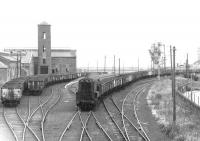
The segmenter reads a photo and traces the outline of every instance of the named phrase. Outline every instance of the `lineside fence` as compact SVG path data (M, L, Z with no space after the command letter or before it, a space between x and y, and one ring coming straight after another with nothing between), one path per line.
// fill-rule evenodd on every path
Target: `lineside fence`
M178 86L176 93L177 98L178 97L188 105L189 105L194 108L198 110L200 110L200 91L192 91L192 88L188 86L191 82L190 83L186 83Z

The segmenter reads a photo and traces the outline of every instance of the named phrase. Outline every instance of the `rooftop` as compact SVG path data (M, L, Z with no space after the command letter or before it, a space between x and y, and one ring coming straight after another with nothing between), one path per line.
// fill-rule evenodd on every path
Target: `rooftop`
M0 69L4 68L8 68L8 66L1 62L0 63Z
M36 49L14 49L13 52L18 52L16 51L20 52L21 50L22 54L22 63L30 63L33 56L34 57L38 57L38 50ZM51 52L51 56L54 57L60 57L64 58L67 57L67 58L76 57L76 50L64 49L52 49ZM5 53L0 53L0 56L8 60L9 61L16 61L17 59L16 53L13 53L12 55L8 53L7 54ZM10 52L11 48L10 50L8 48L7 52Z

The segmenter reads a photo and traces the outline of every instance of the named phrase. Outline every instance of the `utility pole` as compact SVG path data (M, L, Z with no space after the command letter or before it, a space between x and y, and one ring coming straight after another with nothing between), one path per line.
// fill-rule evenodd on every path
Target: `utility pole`
M166 59L165 48L165 44L164 46L164 70L166 73Z
M106 55L104 58L104 72L106 72Z
M115 73L115 54L114 56L114 75Z
M138 73L140 68L139 67L139 56L138 59Z
M174 46L173 48L173 86L172 90L173 94L173 123L175 126L176 122L176 92L175 77L175 50L176 50Z
M123 65L123 75L124 73L124 63Z
M173 76L172 65L172 49L170 44L170 56L171 68L171 75L172 87L172 98L173 96L173 79L172 81Z
M97 59L97 73L99 71L98 68L98 63L99 63Z
M186 65L186 77L190 77L188 75L188 55L187 53Z
M21 71L21 61L22 57L21 56L21 51L20 54L20 78L22 74Z
M18 77L18 51L17 53L17 79Z
M120 74L120 57L119 59L119 76Z

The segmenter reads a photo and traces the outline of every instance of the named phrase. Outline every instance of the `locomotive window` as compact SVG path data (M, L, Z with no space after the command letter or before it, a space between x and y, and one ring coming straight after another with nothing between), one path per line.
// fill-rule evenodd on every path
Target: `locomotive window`
M100 87L101 86L97 85L97 91L100 91Z
M81 83L80 83L79 87L82 92L86 93L90 93L91 89L91 85L92 84L83 82Z

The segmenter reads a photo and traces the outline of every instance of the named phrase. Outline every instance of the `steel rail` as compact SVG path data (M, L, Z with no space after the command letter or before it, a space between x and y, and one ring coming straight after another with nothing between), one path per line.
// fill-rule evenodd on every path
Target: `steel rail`
M25 120L22 120L21 116L19 114L17 109L16 109L19 116L21 120L24 124L25 126L24 125L23 136L23 141L25 140L25 136L26 128L28 125L29 124L26 124L27 121L29 116L30 116L30 95L28 98L28 115L25 123L24 121Z
M88 132L87 128L87 124L89 120L89 119L91 116L91 111L90 111L85 123L83 121L81 116L81 112L79 110L79 117L81 121L82 125L82 130L81 135L79 141L82 141L84 132L86 132L87 135L90 141L92 141L92 139Z
M115 125L118 129L120 134L122 135L123 139L127 141L127 139L123 132L116 122L113 118L110 112L106 106L104 101L103 100L103 104L109 116Z
M132 126L132 128L133 126L135 130L144 138L145 138L145 137L141 132L134 124L124 113L123 117L124 116ZM110 98L113 103L117 109L120 113L122 116L122 112L121 112L119 107L118 107L116 103L113 99L114 98ZM123 118L122 120L124 120ZM128 133L127 134L128 136Z
M32 135L39 141L39 139L32 129L28 126L20 115L16 106L15 108L14 111L15 109L15 114L16 114L18 118L21 122L23 125L25 129L26 125ZM11 124L9 124L7 119L5 114L5 110L4 112L4 116L6 121L10 126L12 129L14 133L14 130ZM25 140L24 135L25 135L25 131L23 128L22 136L22 140L24 141ZM17 137L17 136L15 133L16 137Z
M131 120L127 118L129 117L125 116L124 109L125 102L128 96L135 91L139 91L143 90L144 87L148 85L149 84L142 84L145 86L140 86L135 89L131 90L126 96L123 101L122 106L121 115L124 127L125 131L126 131L126 135L128 136L127 129L126 130L125 124L124 117L126 117L126 119L130 121ZM146 138L141 132L138 128L139 127L134 126L134 127L142 137L142 138ZM135 108L134 101L133 103L133 104ZM134 125L132 122L130 123L133 125Z
M73 121L79 112L78 110L76 113L74 113L73 117L71 119L68 123L64 130L63 131L59 139L59 141L62 141L62 139L67 130L69 130L70 126L71 126Z
M145 88L144 87L141 91L137 92L134 98L134 103L133 101L134 107L134 113L138 123L141 129L145 136L145 141L150 141L150 139L144 129L138 117L137 111L136 108L136 104L138 95L142 93L142 92Z
M110 141L112 141L111 137L110 137L106 131L100 123L93 112L92 111L93 118L94 116L95 121L98 126L103 132Z
M19 141L16 134L15 134L14 130L12 126L8 121L6 117L6 115L5 110L3 105L3 117L7 125L12 133L14 138L15 138L16 141Z
M16 111L18 115L18 116L23 123L25 128L26 126L29 130L35 137L38 141L40 141L40 140L36 134L27 124L23 119L19 113L17 108L16 106ZM25 140L25 137L23 135L23 141ZM22 134L25 134L25 130L23 131L24 133Z
M42 135L43 141L45 141L44 128L44 123L46 119L47 115L52 108L58 103L61 97L61 94L59 94L59 95L55 103L54 103L48 108L46 112L43 116L43 118L41 122L42 130ZM41 108L43 107L42 105Z

